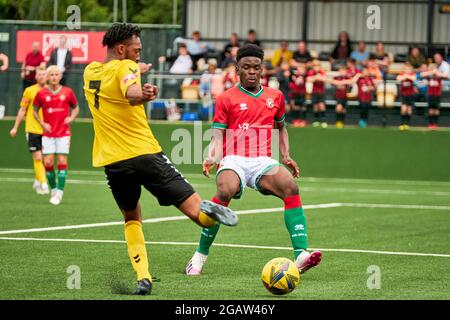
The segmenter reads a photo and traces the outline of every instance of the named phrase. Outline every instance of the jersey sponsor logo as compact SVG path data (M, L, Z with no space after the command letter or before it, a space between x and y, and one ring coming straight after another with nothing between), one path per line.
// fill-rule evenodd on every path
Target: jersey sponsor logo
M125 76L122 80L125 85L128 81L129 81L133 80L137 78L137 75L135 74L129 74Z
M247 110L248 108L246 103L241 103L240 106L240 110Z
M132 73L136 74L138 70L136 69L132 69L130 66L129 69Z
M270 98L266 100L266 104L268 108L272 109L274 106L274 100Z
M51 114L52 113L59 112L63 112L66 110L63 108L51 108L51 107L47 109L47 112Z

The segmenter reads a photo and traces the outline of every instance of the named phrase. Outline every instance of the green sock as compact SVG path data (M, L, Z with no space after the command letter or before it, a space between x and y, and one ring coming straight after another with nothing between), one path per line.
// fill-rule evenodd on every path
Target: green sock
M199 243L199 245L196 251L205 255L209 255L209 249L211 246L218 232L220 227L220 223L216 223L216 224L212 226L209 228L203 228L202 231Z
M50 188L53 189L57 188L56 187L56 176L55 171L46 171L47 180L48 180Z
M59 190L63 191L64 189L65 184L67 176L67 170L59 170L58 173L58 190Z
M286 227L290 235L292 246L294 251L295 259L303 251L307 249L308 246L307 241L307 237L306 216L304 215L304 211L301 205L301 200L299 206L286 205L286 198L285 201L285 207L284 218ZM297 195L298 199L301 198Z

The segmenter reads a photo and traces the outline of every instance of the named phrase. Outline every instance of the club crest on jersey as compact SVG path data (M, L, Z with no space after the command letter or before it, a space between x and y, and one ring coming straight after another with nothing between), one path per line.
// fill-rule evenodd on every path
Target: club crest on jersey
M133 80L137 78L137 75L133 74L129 74L125 76L122 80L125 85L128 81Z
M45 100L47 101L45 102L50 102L51 101L51 97L50 96L46 96Z
M270 98L266 100L266 104L268 108L272 109L274 106L274 100Z
M247 110L248 108L246 103L241 103L240 106L240 110Z
M61 96L60 94L60 100L63 101L66 99L66 96L62 94Z

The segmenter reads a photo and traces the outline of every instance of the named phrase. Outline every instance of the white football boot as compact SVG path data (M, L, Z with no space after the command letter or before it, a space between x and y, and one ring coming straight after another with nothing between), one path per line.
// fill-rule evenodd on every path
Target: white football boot
M189 275L193 276L200 275L202 271L203 267L203 266L206 262L208 256L203 254L196 251L186 267L186 274Z
M35 179L33 184L32 189L37 191L38 188L40 188L40 183L39 181Z
M298 256L295 262L295 264L301 274L305 273L307 270L320 264L322 257L322 253L319 251L314 251L311 253L305 250Z
M55 194L50 198L50 203L54 205L59 205L61 203L63 196L63 191L59 190L57 190ZM52 193L53 195L53 191L52 189Z
M40 184L40 185L36 190L37 194L42 195L46 195L50 193L49 189L48 184L44 182L45 183Z

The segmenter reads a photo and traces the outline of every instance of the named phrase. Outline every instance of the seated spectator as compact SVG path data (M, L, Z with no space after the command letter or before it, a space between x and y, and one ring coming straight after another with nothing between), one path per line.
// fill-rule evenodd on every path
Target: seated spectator
M345 64L347 59L349 58L351 53L353 50L351 41L347 32L343 31L339 33L338 40L331 54L331 60L330 62L335 66L339 64Z
M248 32L247 37L246 41L245 39L244 45L249 44L254 44L262 48L261 42L257 39L256 32L255 30L251 29Z
M434 61L436 64L437 70L435 71L435 75L443 80L450 80L450 67L449 63L444 60L442 54L438 52L436 52L433 56Z
M229 65L233 65L233 67L236 63L237 51L238 53L239 47L238 48L237 46L232 48L228 57L223 60L220 66L223 69L227 68Z
M361 41L359 42L358 43L358 50L355 50L351 52L350 57L351 58L355 60L358 68L363 68L367 66L368 59L370 54L366 49L366 47L365 42Z
M290 66L288 61L283 61L280 66L279 70L275 75L279 83L279 89L283 94L285 101L287 105L289 101L289 84L291 80L291 75Z
M284 40L280 42L280 47L274 51L273 56L271 61L273 67L279 67L283 63L281 62L286 62L289 64L293 57L293 53L288 48L288 42Z
M224 89L223 82L223 77L221 73L217 71L217 65L209 61L207 69L202 75L200 79L200 98L206 95L210 95L214 99L221 93L222 93Z
M0 72L3 72L7 70L9 66L9 60L7 55L3 53L0 52L0 60L1 64L0 68Z
M307 45L305 41L300 41L297 46L297 50L293 53L293 60L297 63L308 63L312 61L312 58L310 53L307 49ZM293 64L293 62L290 63Z
M234 47L238 47L239 49L240 45L238 35L237 33L233 32L230 37L230 39L228 43L224 46L224 49L222 55L222 60L223 60L230 56L232 48Z
M382 42L377 42L375 51L374 55L376 62L380 68L383 73L386 72L390 63L390 59L388 53L385 52L384 45Z
M186 45L188 52L192 59L193 63L193 70L195 71L197 68L197 62L202 58L207 59L207 52L210 50L215 50L213 46L210 44L201 40L201 33L198 31L193 31L192 34L192 39L182 39L178 40Z
M420 68L421 65L426 63L426 59L424 55L420 52L419 48L415 47L411 49L410 52L407 57L407 62L412 65L413 68L416 69Z
M188 53L186 45L180 42L178 50L178 55L170 57L161 56L158 62L163 63L166 61L173 62L169 69L169 73L176 74L191 74L193 71L193 61L191 57Z

